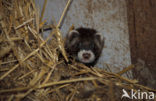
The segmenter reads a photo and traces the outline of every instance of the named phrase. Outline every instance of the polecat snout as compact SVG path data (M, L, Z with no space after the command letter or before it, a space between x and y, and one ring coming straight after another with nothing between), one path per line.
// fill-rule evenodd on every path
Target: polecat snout
M87 28L79 27L81 28L74 29L76 30L71 30L67 35L66 37L65 48L68 54L72 57L77 61L82 63L88 66L94 66L99 58L99 57L101 54L104 44L104 39L101 33L98 33L95 29Z

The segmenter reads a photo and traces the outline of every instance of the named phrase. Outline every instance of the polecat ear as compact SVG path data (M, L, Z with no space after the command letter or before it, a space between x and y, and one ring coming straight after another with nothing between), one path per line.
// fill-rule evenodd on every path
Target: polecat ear
M102 33L96 33L95 35L98 40L103 41L105 40L105 37L103 37Z
M74 45L78 40L79 32L76 30L72 30L67 34L65 47L70 47Z
M95 40L94 40L96 45L97 45L100 50L101 47L102 49L105 43L105 37L103 37L102 33L96 33L95 36Z
M71 30L67 35L68 40L69 39L72 39L78 36L79 34L80 33L76 30Z

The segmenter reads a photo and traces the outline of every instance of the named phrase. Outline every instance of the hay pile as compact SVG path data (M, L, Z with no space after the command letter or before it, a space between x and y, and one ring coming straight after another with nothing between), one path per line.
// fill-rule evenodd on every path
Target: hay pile
M36 8L33 0L1 0L0 3L0 51L0 100L3 101L16 101L20 100L25 101L84 101L121 101L122 90L123 88L128 91L131 89L139 89L142 91L155 91L151 89L137 84L136 80L130 80L122 77L118 74L110 73L100 69L96 68L89 68L81 64L74 62L71 64L66 64L65 60L68 61L66 54L63 47L63 42L60 31L58 26L53 27L51 34L44 40L39 33L39 30L44 27L44 23L40 22L39 13ZM60 53L63 55L64 59L57 59ZM123 75L123 71L119 73ZM122 99L126 101L128 99Z

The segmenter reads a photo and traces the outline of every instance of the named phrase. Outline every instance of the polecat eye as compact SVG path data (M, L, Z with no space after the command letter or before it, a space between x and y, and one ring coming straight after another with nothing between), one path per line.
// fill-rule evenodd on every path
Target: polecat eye
M95 48L95 44L92 43L90 46L91 49Z
M81 42L77 45L80 47L82 47L82 43Z

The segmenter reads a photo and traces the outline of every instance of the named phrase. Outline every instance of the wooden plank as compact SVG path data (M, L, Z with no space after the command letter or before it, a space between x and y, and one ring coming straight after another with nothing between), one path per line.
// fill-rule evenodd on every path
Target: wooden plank
M137 63L138 59L140 59L144 61L145 62L145 66L148 67L148 68L152 74L153 78L156 78L156 73L155 75L156 69L156 1L154 0L127 0L128 23L129 29L130 40L131 56L132 62L133 64ZM134 76L139 76L135 74L139 74L140 71L134 70ZM143 79L144 77L140 78ZM145 74L144 76L146 76Z

